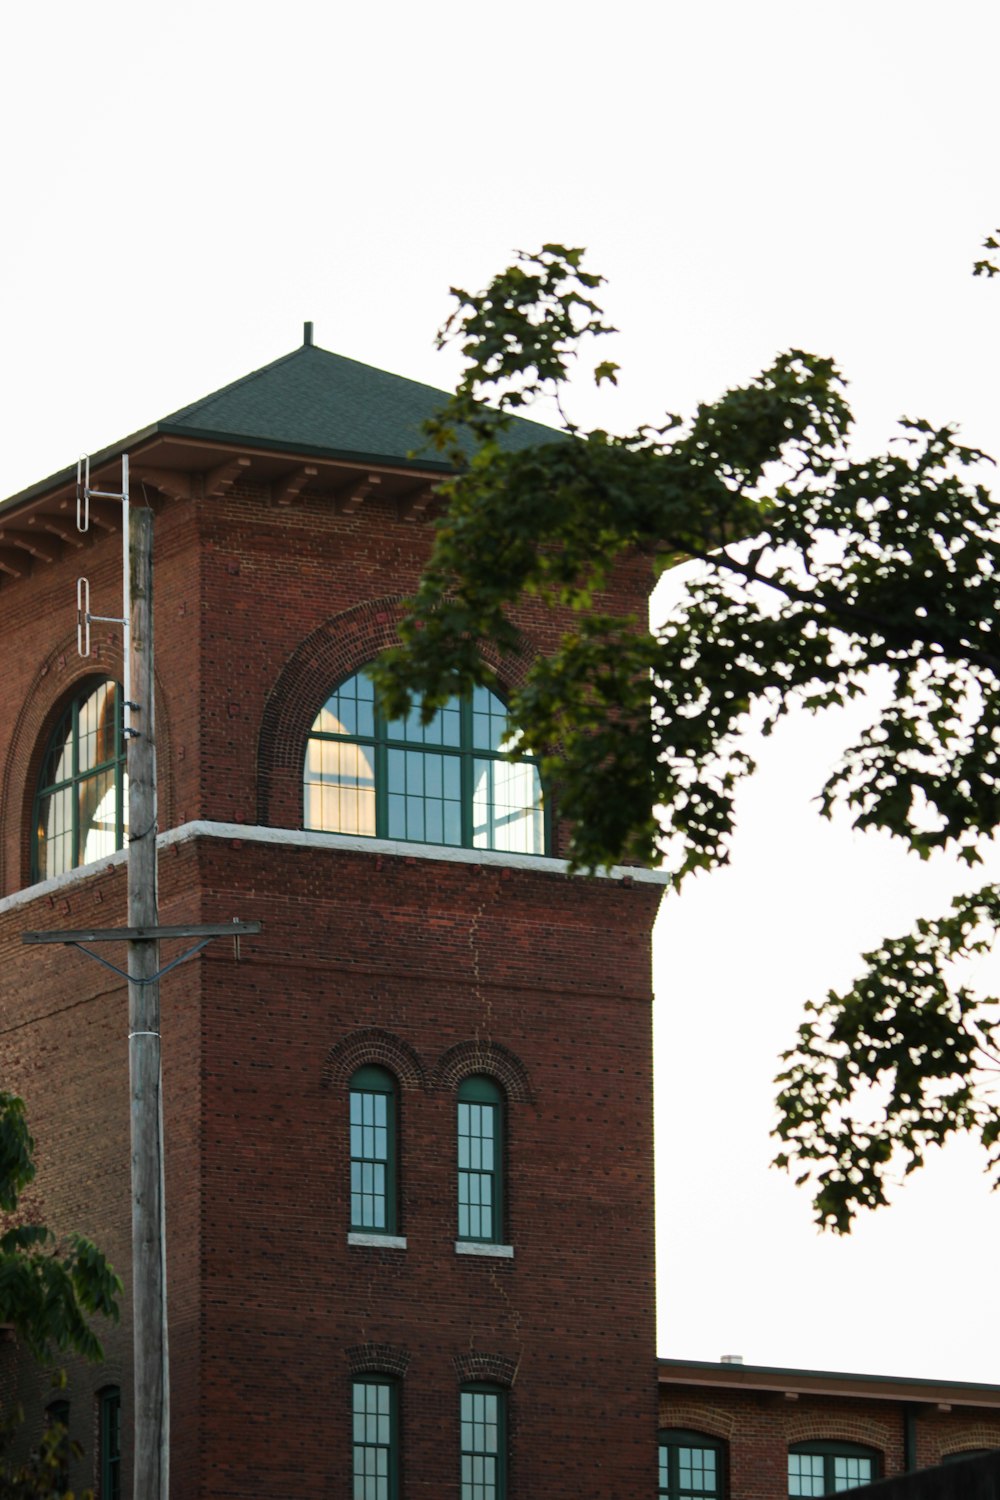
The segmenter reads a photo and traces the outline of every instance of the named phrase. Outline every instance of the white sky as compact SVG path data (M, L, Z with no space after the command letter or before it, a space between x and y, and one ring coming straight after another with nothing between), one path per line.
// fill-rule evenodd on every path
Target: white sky
M715 395L793 345L837 357L851 381L861 445L883 445L898 414L959 421L969 441L999 452L995 362L1000 292L968 275L981 238L1000 218L995 107L1000 11L990 0L837 0L736 0L501 7L428 0L422 6L176 2L170 6L57 3L11 10L0 67L2 432L0 494L5 496L297 346L308 317L322 346L440 386L455 378L456 355L432 349L451 283L478 287L519 248L553 239L590 246L592 265L609 276L606 306L623 333L605 352L625 369L619 393L597 397L580 384L577 418L623 429ZM708 1359L739 1352L750 1362L1000 1381L995 1271L1000 1199L989 1196L974 1150L951 1149L848 1241L817 1236L806 1196L767 1168L775 1055L792 1040L803 1000L852 978L859 949L943 907L956 876L819 822L808 806L838 726L804 723L778 736L746 804L733 866L664 906L656 944L661 1353Z

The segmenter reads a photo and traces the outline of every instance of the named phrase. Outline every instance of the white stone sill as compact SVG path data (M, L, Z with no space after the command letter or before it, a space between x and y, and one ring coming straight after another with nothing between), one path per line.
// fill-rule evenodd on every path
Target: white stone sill
M455 1254L510 1259L514 1258L514 1246L486 1242L464 1241L454 1241Z
M407 1238L399 1236L352 1232L347 1235L347 1241L349 1245L382 1249L407 1250Z

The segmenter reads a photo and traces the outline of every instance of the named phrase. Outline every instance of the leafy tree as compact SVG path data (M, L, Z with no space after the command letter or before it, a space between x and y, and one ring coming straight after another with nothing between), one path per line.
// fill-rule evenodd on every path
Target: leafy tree
M117 1322L122 1284L94 1243L74 1233L61 1241L44 1225L20 1222L19 1204L22 1193L35 1176L34 1145L27 1126L23 1101L12 1093L0 1092L0 1208L12 1221L0 1234L0 1322L11 1324L31 1355L48 1364L59 1354L72 1353L97 1362L104 1356L90 1320L98 1314ZM48 1428L27 1460L19 1462L6 1456L20 1432L24 1414L14 1410L0 1423L0 1500L63 1500L66 1453L77 1451L58 1422Z
M690 873L727 862L737 785L754 771L750 726L767 734L789 709L840 706L874 686L873 719L818 791L823 814L844 806L858 829L885 829L923 858L949 847L972 865L1000 820L1000 615L997 505L981 481L983 455L958 443L954 429L906 419L886 454L858 460L848 451L852 419L842 378L833 361L791 349L753 380L699 406L687 421L673 415L624 437L581 429L566 418L551 440L525 450L504 443L513 416L542 395L561 395L572 361L608 330L594 296L602 279L584 269L582 251L552 244L518 259L476 296L456 289L457 308L439 337L460 339L466 372L428 436L454 463L429 563L400 636L375 673L388 713L399 714L419 693L426 718L451 695L494 680L478 646L485 639L514 654L525 646L515 606L523 600L557 613L561 638L555 652L535 659L509 701L521 748L537 756L572 832L570 859L577 869L594 869L622 860L661 861L678 887ZM818 1222L844 1232L858 1207L882 1204L891 1169L919 1167L928 1147L963 1129L980 1134L1000 1175L1000 1117L982 1090L980 1065L994 1056L996 1003L949 982L951 960L992 943L1000 914L1000 889L990 886L956 904L952 914L866 956L867 971L852 990L811 1007L779 1080L781 1163L814 1183ZM657 630L610 606L615 571L637 557L648 562L651 577L689 563L684 593ZM881 1121L866 1124L872 1083L886 1096ZM614 363L595 364L596 382L616 380Z

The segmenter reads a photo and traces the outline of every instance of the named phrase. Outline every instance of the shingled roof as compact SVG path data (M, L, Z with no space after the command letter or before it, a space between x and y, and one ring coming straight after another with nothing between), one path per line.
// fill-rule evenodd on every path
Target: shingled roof
M302 347L163 419L156 427L163 433L216 440L249 439L266 446L374 462L406 462L417 452L422 466L447 463L428 445L421 424L443 407L447 393L306 343ZM558 433L538 423L517 419L500 439L504 448L520 449L559 437Z

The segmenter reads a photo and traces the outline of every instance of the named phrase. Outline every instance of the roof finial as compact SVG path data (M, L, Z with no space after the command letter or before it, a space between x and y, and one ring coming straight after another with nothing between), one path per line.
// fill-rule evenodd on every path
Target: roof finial
M305 321L303 327L303 346L313 346L313 321Z

